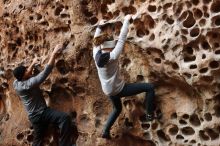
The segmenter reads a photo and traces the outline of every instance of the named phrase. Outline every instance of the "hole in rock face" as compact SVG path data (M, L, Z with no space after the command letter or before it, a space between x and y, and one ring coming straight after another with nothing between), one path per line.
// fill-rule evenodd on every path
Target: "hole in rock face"
M136 35L139 37L143 37L145 34L144 30L143 29L139 29L136 31Z
M19 6L19 9L25 8L24 7L21 3Z
M60 17L62 18L66 18L71 16L68 14L61 14Z
M214 32L210 34L213 36L211 37L215 39L218 38L219 34L218 36L218 33Z
M151 41L153 41L155 39L155 35L153 34L152 33L149 39Z
M88 17L92 17L93 15L94 14L87 9L83 9L82 11L85 16Z
M188 14L187 10L186 12L185 10L178 19L180 21L182 21L186 19Z
M192 3L188 1L185 2L185 3L188 9L192 7Z
M178 121L180 122L179 123L182 125L186 125L188 123L184 120L182 119Z
M41 22L40 24L45 26L49 26L49 23L46 21Z
M177 134L176 139L181 140L185 138L181 135L178 135Z
M137 12L136 8L131 5L128 7L124 7L123 6L122 11L125 15L130 14L135 14Z
M77 112L76 111L72 111L70 114L70 115L72 119L76 119L77 116Z
M59 72L63 75L67 74L69 72L69 68L64 60L60 60L56 63L56 67Z
M193 37L197 37L199 34L200 33L200 29L198 28L193 28L190 33L190 36Z
M191 140L190 143L194 144L195 142L196 144L196 140Z
M148 132L144 132L143 135L144 138L149 139L151 138L150 134Z
M37 16L37 20L41 20L42 19L42 15L38 13L35 15Z
M144 3L145 2L147 1L145 0L140 0L140 2Z
M105 4L101 4L101 12L102 14L106 14L108 9L107 5Z
M210 68L215 69L219 67L219 63L216 61L211 61L209 64Z
M29 16L29 19L32 20L33 20L33 16Z
M199 22L199 24L201 27L206 25L206 19L201 19Z
M194 5L198 5L200 1L198 0L192 0L192 2Z
M128 118L126 118L124 123L126 127L133 127L134 126L132 122L130 122Z
M204 17L209 18L210 14L209 16L209 13L204 13Z
M167 17L166 20L167 23L171 25L175 22L174 21L172 18Z
M172 63L172 68L175 70L179 69L179 67L177 63Z
M93 17L89 19L89 22L93 25L97 23L98 21L99 20L95 17Z
M199 8L198 10L197 8L193 10L194 16L196 19L200 19L203 15L203 13Z
M194 56L184 56L184 62L191 62L196 60L196 56L192 55Z
M68 78L62 78L58 81L62 84L64 84L68 82Z
M141 124L141 126L144 130L148 130L150 128L150 124Z
M194 51L192 47L188 46L184 48L184 52L188 53L188 54L192 55Z
M61 7L57 7L54 12L55 17L56 16L60 15L61 12L63 8Z
M176 119L177 117L177 113L172 113L171 115L171 119Z
M205 4L209 4L212 0L203 0L204 5Z
M95 127L98 128L101 124L101 120L99 119L95 119Z
M144 80L144 76L142 75L137 75L136 79L138 83L139 82L140 82Z
M206 57L206 55L204 53L202 56L202 59L205 59Z
M16 138L18 138L16 139L20 141L24 138L24 134L23 133L19 133Z
M206 73L208 70L208 68L206 67L201 69L198 71L201 73Z
M197 115L196 114L192 114L194 115L191 115L189 120L192 125L195 126L200 126L201 124L199 119Z
M156 58L154 59L155 63L160 64L161 63L161 59L160 58Z
M175 3L173 5L173 9L175 16L178 16L182 13L184 4L182 3L179 4Z
M191 28L195 23L196 22L193 16L192 12L188 11L188 15L187 19L183 22L183 26L187 28Z
M151 12L155 12L157 8L155 5L149 5L148 7L148 11Z
M217 43L214 43L214 47L217 48L220 46L219 43L215 42Z
M220 54L220 50L216 50L215 53L216 54Z
M33 142L34 136L32 134L27 136L27 141L29 142Z
M220 12L220 1L214 1L211 6L211 11L215 13L216 13Z
M184 114L182 117L182 118L187 119L189 119L189 115L188 114Z
M183 128L181 129L183 130L181 130L184 135L193 135L195 132L193 128L188 126Z
M120 14L120 10L115 10L117 11L113 12L113 16L116 17Z
M147 26L151 29L155 27L155 23L153 18L149 15L145 15L144 18L144 22L145 26Z
M21 38L17 38L16 43L19 47L20 46L22 45L22 39Z
M174 126L169 129L169 134L172 135L176 135L177 134L179 130L177 126L178 125L172 125Z
M171 7L172 7L173 4L171 3L166 3L163 7L163 9L167 9Z
M116 25L114 26L115 30L115 34L118 35L119 35L120 31L121 28L123 24L121 23L123 22L117 22L113 25Z
M206 131L200 130L199 133L200 140L201 139L205 141L208 141L209 140L209 136L204 132Z
M218 26L220 25L220 17L219 17L215 19L215 25Z
M182 34L188 35L188 30L186 29L181 29Z
M123 59L122 63L122 67L127 67L131 62L132 61L128 58L124 58L126 59Z
M190 64L190 69L196 69L197 67L197 65L196 64L192 64L191 66Z
M156 122L151 125L152 129L152 130L156 130L158 126L158 124Z
M158 137L163 140L166 141L170 141L170 140L169 136L164 133L163 130L158 130L157 133Z
M215 140L219 138L219 134L212 129L209 128L205 129L205 130L211 139L211 140Z
M8 43L8 49L12 50L12 51L16 50L17 45L14 43Z

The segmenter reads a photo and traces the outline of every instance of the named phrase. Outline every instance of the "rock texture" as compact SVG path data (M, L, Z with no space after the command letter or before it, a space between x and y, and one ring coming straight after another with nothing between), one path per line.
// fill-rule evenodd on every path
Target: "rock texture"
M2 0L0 4L0 100L0 146L29 146L33 140L33 131L21 102L12 87L13 80L12 71L14 67L21 63L28 65L35 56L40 56L42 65L38 68L42 69L48 58L47 54L50 54L53 48L57 43L69 40L70 42L63 54L59 58L53 72L42 87L44 91L47 104L52 107L70 113L73 118L73 122L77 123L78 133L77 145L82 146L146 146L157 145L164 146L168 145L173 146L192 145L205 146L215 146L220 145L220 85L219 72L220 46L219 42L220 36L220 1L216 0L103 0L58 0L54 1L44 0ZM134 18L130 26L127 43L120 61L121 72L127 82L156 82L157 105L163 113L163 119L147 123L143 117L143 94L123 99L123 111L112 129L113 141L107 141L100 138L102 128L112 108L109 100L102 92L92 56L92 47L91 40L98 20L105 19L112 23L112 33L116 39L122 25L123 17L127 14L133 14ZM45 145L57 146L58 131L50 127L45 140ZM77 133L73 138L77 139Z

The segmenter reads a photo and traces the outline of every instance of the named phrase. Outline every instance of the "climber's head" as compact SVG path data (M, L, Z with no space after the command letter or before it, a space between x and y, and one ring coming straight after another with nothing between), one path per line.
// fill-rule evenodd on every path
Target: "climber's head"
M23 79L25 75L26 69L26 67L25 66L21 65L17 67L13 70L13 74L18 81L24 80Z
M39 67L40 67L39 63L38 65L34 65L31 70L25 66L24 65L20 65L13 70L13 74L15 78L19 81L26 80L32 77L37 75L40 71Z

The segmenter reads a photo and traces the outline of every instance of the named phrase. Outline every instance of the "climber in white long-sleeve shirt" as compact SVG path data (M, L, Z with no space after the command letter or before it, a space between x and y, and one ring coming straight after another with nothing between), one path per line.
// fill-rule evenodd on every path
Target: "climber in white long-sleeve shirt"
M127 36L129 24L130 24L131 15L126 15L120 33L118 40L109 40L110 37L101 34L101 27L104 26L100 24L97 28L94 36L94 40L93 57L95 61L98 72L98 74L101 84L103 92L111 99L113 106L113 111L109 117L103 131L102 136L104 138L110 139L111 138L110 134L110 130L120 113L122 109L121 97L132 96L143 92L147 92L144 103L147 108L147 113L148 113L146 117L148 121L152 121L155 117L154 112L155 109L154 104L154 96L155 96L153 84L147 83L125 83L125 81L120 78L119 64L118 59L124 47L125 41Z

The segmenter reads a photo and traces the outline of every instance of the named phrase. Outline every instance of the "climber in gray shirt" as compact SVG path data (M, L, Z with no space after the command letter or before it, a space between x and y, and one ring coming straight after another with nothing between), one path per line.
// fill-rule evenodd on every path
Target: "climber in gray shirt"
M72 146L71 141L72 136L71 125L71 120L70 116L65 113L58 111L55 110L48 107L47 107L42 91L39 86L41 85L52 71L55 61L57 54L58 54L63 50L62 45L57 45L51 55L47 65L46 66L43 71L38 74L39 75L33 76L32 74L34 66L37 62L37 58L34 59L31 65L27 68L26 67L21 65L15 68L13 72L14 75L16 79L13 84L13 86L20 98L23 103L26 110L28 114L29 119L31 122L34 129L34 137L33 146L42 146L43 144L43 140L44 134L49 123L55 124L59 126L60 130L60 146Z
M154 114L155 109L154 102L154 95L155 97L154 89L154 85L149 83L125 83L125 81L120 78L119 62L118 61L119 57L123 50L128 31L128 28L130 23L131 15L127 15L124 19L123 25L121 29L119 37L117 42L107 35L105 34L100 34L102 29L105 25L104 21L100 21L99 25L96 30L93 41L94 45L93 51L93 55L101 84L102 89L104 93L108 96L112 102L113 106L113 111L109 117L102 134L102 138L110 139L111 138L110 134L110 130L112 126L121 112L122 108L121 97L132 96L143 92L147 92L144 103L147 107L146 112L148 113L146 117L147 121L151 121L156 118L156 114Z

